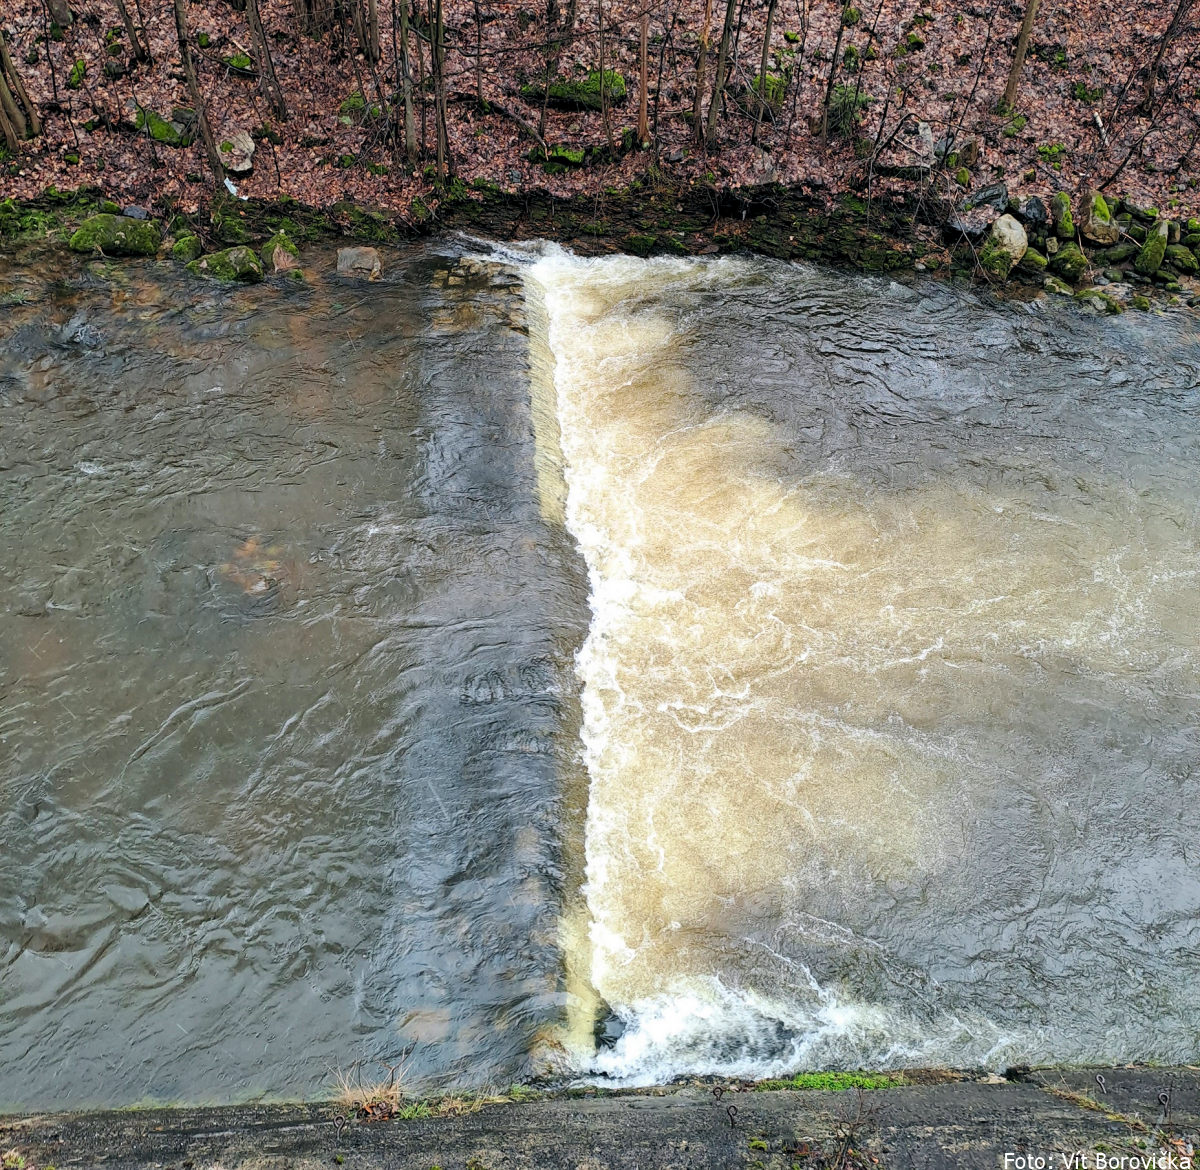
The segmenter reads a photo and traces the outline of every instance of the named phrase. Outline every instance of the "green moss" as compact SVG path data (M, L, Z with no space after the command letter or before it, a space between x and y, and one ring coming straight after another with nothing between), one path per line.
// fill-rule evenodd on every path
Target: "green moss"
M1118 244L1104 251L1103 256L1104 261L1109 264L1120 264L1127 261L1137 254L1138 248L1136 244L1127 242Z
M1103 89L1099 87L1089 87L1084 81L1076 81L1072 88L1072 94L1076 100L1089 104L1094 104L1100 101L1103 95Z
M81 86L86 74L86 61L82 59L77 59L70 71L66 82L67 88L74 90L78 90Z
M1022 272L1028 274L1040 274L1047 268L1048 260L1044 255L1032 247L1028 247L1017 267Z
M1071 297L1073 293L1071 286L1057 276L1049 275L1043 279L1043 286L1046 291L1055 295Z
M755 75L752 81L752 91L765 101L765 105L772 109L778 109L782 105L786 89L786 80L783 76L769 72L764 75Z
M239 245L193 260L187 266L189 272L223 281L237 281L255 284L263 279L263 270L258 258L252 250L245 246Z
M1123 311L1123 306L1111 295L1098 288L1089 288L1078 291L1073 295L1076 302L1106 315L1116 315Z
M211 39L208 33L204 32L199 32L197 35L197 44L202 49L206 49L210 47Z
M203 252L202 244L198 237L193 234L186 234L180 236L172 248L172 257L184 263L188 263L198 258Z
M792 1090L843 1091L851 1089L876 1090L891 1088L906 1084L905 1077L897 1074L878 1074L847 1072L812 1072L797 1074L789 1079L762 1081L753 1086L757 1091Z
M971 178L970 171L965 167L960 167L955 173L956 182L965 189L969 189Z
M980 267L983 271L1002 280L1007 280L1013 265L1013 260L1010 252L989 239L980 250L978 258Z
M602 83L604 96L610 104L624 100L627 91L625 79L620 73L612 70L604 70L603 81L599 70L592 70L583 80L575 81L559 78L550 82L547 88L537 85L521 86L520 95L528 100L541 101L545 95L551 104L565 108L601 110Z
M262 262L265 269L274 269L276 249L281 249L294 258L299 258L299 248L292 239L284 232L280 231L275 234L262 246L261 253Z
M1061 191L1053 195L1050 202L1050 212L1056 236L1062 240L1073 240L1075 233L1069 194Z
M1088 261L1086 256L1076 243L1069 242L1064 244L1048 262L1049 269L1071 283L1078 283L1088 269Z
M793 31L785 31L783 35L786 42L790 44L798 44L801 39L800 34Z
M146 131L155 141L171 147L184 147L190 145L192 140L190 135L182 131L175 125L154 111L138 106L134 120L135 127L140 131Z
M153 256L162 242L158 225L152 220L138 220L111 214L99 214L86 219L70 238L69 245L72 250L89 254L99 250L107 254L120 255Z
M628 236L626 240L627 249L633 254L642 257L648 256L657 242L657 237L653 235L635 233Z
M253 63L251 57L242 51L222 60L227 67L242 72L249 72L253 71Z
M573 148L559 145L550 148L547 162L558 162L570 166L581 166L584 161L584 150L580 148Z
M1167 233L1165 223L1159 225L1149 233L1139 252L1134 264L1136 271L1143 275L1150 276L1157 272L1161 266L1165 257L1167 246Z
M1200 270L1200 264L1191 250L1182 244L1175 244L1166 246L1165 253L1165 260L1182 273L1195 274Z
M1003 129L1004 136L1010 138L1016 137L1027 125L1027 116L1019 114L1011 118L1007 125Z
M843 8L842 17L842 23L844 27L851 27L855 26L861 22L862 16L861 11L856 7L849 5Z
M1130 303L1133 308L1143 311L1148 311L1151 306L1150 300L1147 296L1140 294L1132 296Z

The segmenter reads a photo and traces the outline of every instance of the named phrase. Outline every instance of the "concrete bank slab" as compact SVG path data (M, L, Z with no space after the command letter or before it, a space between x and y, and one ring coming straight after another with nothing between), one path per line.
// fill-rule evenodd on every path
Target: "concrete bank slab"
M1095 1166L1117 1167L1120 1154L1140 1160L1123 1166L1182 1165L1197 1127L1200 1075L1195 1070L1102 1069L1105 1090L1095 1080L1096 1070L1032 1072L1008 1081L964 1080L866 1092L722 1091L700 1086L587 1097L545 1097L526 1102L488 1105L458 1117L343 1124L335 1106L325 1104L132 1111L0 1118L0 1152L15 1150L30 1170L73 1167L199 1170L302 1170L340 1166L353 1170L719 1170L732 1167L792 1170L825 1167L984 1168L1084 1170ZM1174 1162L1144 1163L1139 1159L1165 1153ZM1168 1093L1171 1113L1162 1117L1159 1096Z

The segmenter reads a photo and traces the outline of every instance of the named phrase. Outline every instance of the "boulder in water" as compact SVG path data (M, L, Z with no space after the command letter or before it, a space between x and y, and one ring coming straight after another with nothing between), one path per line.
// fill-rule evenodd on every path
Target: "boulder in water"
M337 274L342 276L363 277L371 281L379 281L381 274L381 263L378 251L370 247L348 247L339 249L337 255Z
M202 255L203 251L202 243L195 234L184 234L178 238L172 248L172 257L186 264L196 259Z
M274 273L288 272L299 267L299 249L285 232L279 231L262 246L261 255L264 268Z
M1123 311L1123 307L1119 301L1109 293L1098 288L1093 287L1078 291L1074 295L1076 302L1096 313L1107 315L1114 315Z
M255 283L263 280L263 270L258 258L250 248L243 245L239 245L195 259L186 266L191 273L225 281L238 281L248 283Z
M161 243L161 236L157 224L151 221L135 219L121 215L103 213L86 219L70 238L69 247L76 252L92 253L97 251L114 255L151 256L155 255Z

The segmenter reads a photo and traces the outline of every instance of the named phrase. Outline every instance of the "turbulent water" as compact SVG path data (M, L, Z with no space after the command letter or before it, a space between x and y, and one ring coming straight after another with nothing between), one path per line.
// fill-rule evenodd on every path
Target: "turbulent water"
M580 261L554 253L532 270L547 299L569 495L566 518L588 561L593 619L580 659L590 791L586 836L591 981L626 1031L588 1063L594 1072L646 1082L689 1071L760 1074L805 1066L1195 1058L1200 1024L1200 884L1196 766L1200 757L1199 348L1193 326L1095 322L1055 309L982 306L966 296L749 261Z
M913 288L755 260L581 260L554 248L480 257L473 245L446 243L385 256L385 281L229 290L178 277L169 266L74 261L58 273L0 263L0 955L0 1109L322 1093L338 1069L373 1080L399 1060L413 1086L482 1086L545 1072L646 1082L688 1072L764 1074L807 1066L1195 1058L1200 1027L1200 686L1200 339L1185 316L1088 319L1069 307L1000 305L938 286Z

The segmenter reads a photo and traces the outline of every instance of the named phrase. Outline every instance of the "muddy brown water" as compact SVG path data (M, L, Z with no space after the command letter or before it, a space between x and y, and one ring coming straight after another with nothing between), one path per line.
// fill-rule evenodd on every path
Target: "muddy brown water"
M337 1070L373 1078L399 1060L414 1087L485 1087L541 1074L644 1082L689 1073L767 1074L805 1066L1195 1058L1200 1024L1199 738L1200 346L1193 317L1134 315L1103 322L1054 305L1001 305L938 286L911 287L762 261L593 260L446 240L388 255L380 284L340 282L321 253L308 287L227 289L183 278L170 265L11 258L0 271L0 1108L310 1096L328 1091Z

